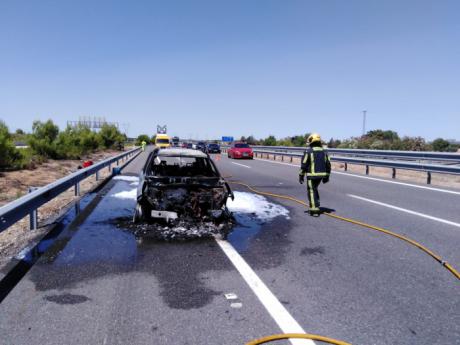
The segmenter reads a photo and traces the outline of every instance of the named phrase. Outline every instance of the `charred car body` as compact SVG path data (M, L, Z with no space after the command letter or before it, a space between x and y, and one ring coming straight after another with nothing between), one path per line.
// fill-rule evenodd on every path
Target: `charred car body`
M214 163L207 154L200 151L180 148L156 149L151 152L141 173L137 193L137 204L134 217L134 222L148 221L153 220L172 222L185 219L206 221L207 220L218 220L229 216L226 204L228 197L233 198L233 194L229 186L220 174Z

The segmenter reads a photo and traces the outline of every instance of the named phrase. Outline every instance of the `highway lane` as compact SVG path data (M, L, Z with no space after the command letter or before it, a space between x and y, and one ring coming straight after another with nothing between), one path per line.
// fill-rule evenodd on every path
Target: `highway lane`
M448 262L460 267L460 257L459 244L460 228L406 213L350 197L351 194L382 202L418 212L425 215L429 215L460 224L460 214L459 209L460 195L452 194L389 183L339 174L333 174L330 184L320 186L322 206L337 210L338 215L347 216L392 230L412 238L426 245L443 256ZM249 173L248 169L259 176L254 179L262 188L272 189L274 185L289 187L291 195L306 201L305 187L298 184L298 166L274 163L270 161L260 160L248 160L236 162L252 167L244 170L233 164L235 160L230 160L227 165L227 158L223 157L222 161L229 172L234 171ZM259 181L271 181L268 183L259 183Z
M8 339L8 344L44 343L52 344L241 344L252 338L279 332L279 328L214 241L200 241L170 244L136 240L131 234L116 227L118 217L130 217L134 201L111 198L115 194L133 189L128 181L112 181L104 189L91 209L61 235L55 246L45 254L0 306L0 339ZM285 206L290 212L290 220L282 217L253 228L245 224L236 228L229 241L296 320L306 331L349 341L355 344L456 344L460 338L459 319L460 302L458 284L449 273L429 257L404 243L370 231L325 217L310 218L298 204L268 198ZM223 158L217 162L220 170L264 190L306 198L304 187L297 184L295 168L255 161L237 161L252 168L241 167ZM340 214L368 217L370 222L388 221L388 213L361 204L337 188L335 175L330 184L322 187L323 206L333 206ZM452 238L440 237L439 250L458 245L458 232L453 232ZM147 154L143 154L125 169L124 174L137 174ZM236 293L243 308L232 308L224 293ZM399 215L388 223L408 224L407 215ZM434 244L431 227L424 227L421 232ZM449 234L449 228L440 231Z
M133 190L128 181L111 181L100 193L94 204L62 234L57 242L38 262L0 305L0 338L3 344L241 344L251 339L278 332L279 328L256 298L214 240L198 241L183 243L161 243L144 240L139 242L129 233L114 226L118 217L131 217L135 200L114 198L114 194ZM143 154L126 169L127 174L138 172L147 154ZM225 293L234 293L238 299L227 300Z
M458 281L446 270L427 255L403 242L384 235L327 217L313 218L305 214L300 206L288 201L278 201L291 208L292 224L280 228L284 233L289 243L287 247L276 245L276 241L269 247L273 258L280 254L283 259L282 265L267 270L257 271L263 280L271 282L270 287L277 296L289 303L291 313L302 325L305 330L333 336L350 341L355 344L458 344L460 337L460 298ZM336 210L338 214L353 217L415 237L445 256L458 268L460 261L458 255L460 236L458 229L440 224L433 225L425 220L391 210L376 208L348 197L339 182L346 183L352 178L335 175L330 184L321 186L322 205ZM305 188L297 183L297 169L262 161L237 161L251 168L242 168L224 157L217 162L221 172L266 191L294 196L302 199L306 198ZM269 242L270 235L265 232L263 240L253 242L249 250L241 255L255 268L264 256L259 254ZM372 189L369 184L378 182L364 181L355 187L354 193ZM406 199L411 193L402 193ZM402 192L398 191L395 195L396 199Z

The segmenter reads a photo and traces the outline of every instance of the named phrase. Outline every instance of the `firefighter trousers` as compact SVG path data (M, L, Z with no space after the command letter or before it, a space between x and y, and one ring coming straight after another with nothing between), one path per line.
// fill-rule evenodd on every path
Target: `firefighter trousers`
M307 186L308 198L310 206L310 211L319 211L320 203L320 198L318 190L318 187L321 182L321 179L313 179L307 178Z

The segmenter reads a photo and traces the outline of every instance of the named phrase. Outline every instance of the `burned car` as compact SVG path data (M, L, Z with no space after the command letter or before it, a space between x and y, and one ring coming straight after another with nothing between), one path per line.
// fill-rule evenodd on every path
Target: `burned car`
M153 221L172 222L185 219L205 221L229 216L226 204L228 197L233 198L233 194L228 184L220 174L214 163L207 154L200 151L181 148L168 148L151 152L141 173L137 193L137 203L133 222Z

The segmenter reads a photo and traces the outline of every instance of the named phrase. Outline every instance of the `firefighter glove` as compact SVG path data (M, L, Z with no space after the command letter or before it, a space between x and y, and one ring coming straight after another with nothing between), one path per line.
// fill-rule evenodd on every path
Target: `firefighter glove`
M304 175L300 174L302 175L299 175L299 183L302 184L304 183Z

